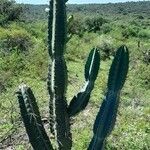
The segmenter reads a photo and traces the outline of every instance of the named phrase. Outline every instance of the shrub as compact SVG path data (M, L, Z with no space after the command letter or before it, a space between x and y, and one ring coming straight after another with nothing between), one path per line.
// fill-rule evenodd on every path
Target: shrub
M19 53L16 51L12 51L14 52L6 53L2 53L1 51L0 56L0 65L1 63L0 68L0 92L3 92L8 89L7 88L12 86L13 84L14 86L15 77L17 78L21 73L24 69L26 64L25 58L25 54L21 53L17 54Z
M72 34L73 35L74 34L79 36L80 37L84 36L83 35L84 30L85 30L83 21L81 21L81 18L74 17L74 18L68 25L68 34Z
M0 81L0 93L1 93L6 90L6 89L3 83Z
M130 27L125 27L125 29L123 29L122 34L123 37L125 38L129 38L129 36L133 37L137 37L138 36L139 28L135 26L128 26Z
M112 28L110 24L104 24L103 26L102 24L101 31L102 33L106 34L110 32L111 32Z
M84 18L80 16L81 17L76 18L78 17L74 17L73 21L70 24L69 22L68 30L69 34L75 34L81 36L84 34L82 33L86 31L91 32L96 32L101 30L102 25L108 22L107 20L101 17L95 17L91 18L91 17ZM111 30L110 29L107 25L105 32L110 32L107 30Z
M140 31L138 35L139 35L140 38L150 39L150 30L146 29L144 29Z
M148 66L150 63L150 49L143 51L143 62L145 62Z
M33 42L33 40L31 40L30 34L26 31L22 29L17 29L5 30L7 29L3 30L4 29L0 30L3 32L0 35L1 43L1 47L0 47L3 51L8 52L9 52L15 49L16 50L19 52L20 51L26 51L32 46Z
M111 38L105 38L104 36L105 39L101 41L100 45L98 47L101 51L101 59L103 60L110 59L110 56L113 55L114 55L114 49L115 49L113 45L113 42Z
M85 21L85 27L87 31L92 32L100 31L101 26L109 21L107 21L107 20L101 17L95 17L91 18L87 18Z

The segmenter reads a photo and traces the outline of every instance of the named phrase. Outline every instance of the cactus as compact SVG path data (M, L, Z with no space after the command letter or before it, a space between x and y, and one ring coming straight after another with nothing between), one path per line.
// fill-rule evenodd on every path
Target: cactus
M121 46L117 51L114 59L110 69L107 87L108 87L108 90L106 94L106 98L104 100L102 104L99 112L96 118L95 123L93 129L94 135L89 146L88 150L102 150L104 146L105 141L107 137L111 132L115 124L118 106L119 104L119 99L120 91L122 88L125 81L128 70L129 58L128 50L127 47L123 46Z
M36 100L31 89L25 85L21 85L17 92L18 98L21 114L30 142L32 146L35 150L51 150L55 149L64 150L70 150L72 146L72 135L70 131L70 119L85 109L89 101L91 93L94 87L94 84L98 74L100 63L100 57L98 48L93 48L90 53L85 66L85 84L81 90L78 94L74 96L69 105L67 103L66 95L68 78L67 80L67 68L64 56L67 40L67 33L66 4L67 0L51 0L49 6L48 29L48 53L51 60L49 63L48 76L47 83L48 91L50 96L49 103L49 112L50 116L49 120L50 124L50 132L54 135L55 141L52 145L44 128L36 101ZM100 150L104 145L106 138L110 133L114 127L117 111L120 91L124 83L126 76L128 68L128 52L127 47L123 46L118 49L110 70L108 82L108 91L106 97L97 116L94 126L94 134L91 142L88 149L91 150Z
M51 130L52 130L56 140L58 143L57 148L64 149L71 149L72 143L71 139L70 126L70 120L67 111L66 91L67 83L67 69L66 64L64 58L64 53L66 41L66 11L65 6L66 8L64 1L52 0L54 1L51 1L53 5L53 12L52 27L50 22L49 26L52 30L49 29L49 35L51 34L52 39L49 45L51 52L49 52L51 55L52 62L50 71L51 69L50 77L48 77L48 82L49 90L51 95L50 102L50 116L52 123L50 121ZM51 12L50 10L50 14L51 16Z

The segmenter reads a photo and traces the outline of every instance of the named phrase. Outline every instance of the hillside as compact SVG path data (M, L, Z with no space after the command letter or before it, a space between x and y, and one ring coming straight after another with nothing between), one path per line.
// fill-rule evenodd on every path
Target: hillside
M112 4L114 3L102 4L83 4L79 5L73 4L68 4L67 6L67 10L69 14L80 13L82 13L86 15L98 15L109 16L113 14L114 16L119 15L129 15L129 14L134 16L138 14L145 16L150 16L150 1L145 1L141 2L134 2L118 3ZM49 5L23 5L24 11L24 13L27 19L31 20L33 19L37 20L40 19L44 20L48 17L47 16L45 13L45 8L49 7L47 6Z

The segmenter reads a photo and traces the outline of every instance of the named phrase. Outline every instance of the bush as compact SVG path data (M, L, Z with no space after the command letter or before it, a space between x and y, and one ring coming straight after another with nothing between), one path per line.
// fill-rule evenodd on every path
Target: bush
M11 87L14 83L13 84L15 77L16 77L22 72L25 67L26 62L25 59L25 54L19 53L18 55L17 51L12 51L14 52L6 53L2 53L1 51L0 56L0 65L1 63L0 68L0 92L6 91L7 87Z
M146 29L144 29L140 31L138 35L139 35L140 38L150 39L150 30Z
M0 93L4 92L5 91L6 91L5 85L0 81ZM1 79L0 78L0 80L1 80Z
M100 31L102 25L108 22L107 20L101 17L94 17L92 18L87 18L85 21L85 27L87 31L92 32Z
M74 17L74 19L69 23L68 28L68 34L72 34L73 35L74 34L79 36L80 37L84 36L83 35L84 30L85 30L83 22L81 19L81 18Z
M145 51L143 51L143 62L145 62L148 66L150 63L150 49L149 49Z
M125 38L129 38L129 36L134 37L138 37L139 28L135 26L128 26L130 27L125 27L122 32L122 36Z
M104 24L103 26L102 24L101 31L102 33L106 34L112 31L112 28L110 24Z
M101 59L103 60L110 59L110 56L114 55L114 48L112 44L110 43L108 42L110 41L103 41L99 47L98 47L101 51Z
M20 51L26 51L32 46L33 42L33 40L31 40L30 34L26 31L23 29L10 29L12 30L6 29L0 29L1 33L0 34L0 45L1 45L0 49L6 52L9 52L15 49L15 50Z
M30 34L36 38L39 38L44 39L46 37L47 31L47 23L44 21L38 21L36 22L29 23L23 24L25 23L20 23L20 26L30 33Z
M86 31L90 32L94 32L94 33L101 30L102 25L103 25L108 22L107 20L101 17L96 17L90 18L92 17L83 18L83 15L81 18L81 16L79 17L74 17L73 21L69 23L68 28L68 33L71 34L75 34L81 36L83 36L83 33ZM102 28L105 28L105 32L104 30L105 33L110 31L111 30L108 26Z

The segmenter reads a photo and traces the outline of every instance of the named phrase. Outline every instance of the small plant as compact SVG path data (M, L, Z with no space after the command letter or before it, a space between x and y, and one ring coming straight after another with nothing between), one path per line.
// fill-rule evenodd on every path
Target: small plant
M51 60L52 61L49 66L48 77L47 84L50 97L49 103L50 123L50 128L51 134L53 134L55 138L55 146L51 142L47 135L42 122L38 106L37 105L36 100L32 91L28 86L24 85L19 86L18 95L19 104L21 113L26 130L29 137L30 142L32 146L35 150L51 150L55 149L64 150L70 150L72 146L72 136L70 130L70 118L73 117L83 110L84 110L88 103L90 98L90 95L94 87L94 83L96 79L99 70L100 62L100 57L99 52L97 48L93 48L90 53L85 66L85 85L77 95L75 95L68 106L66 98L67 82L67 68L66 63L64 57L64 53L67 40L66 25L66 0L51 0L50 3L49 19L48 26L48 44L49 42L48 50ZM110 69L106 97L103 102L100 110L96 118L93 130L93 137L87 150L102 150L104 146L106 139L109 135L114 127L116 118L119 101L120 90L122 89L127 74L128 68L129 59L128 50L125 46L121 46L117 51L117 52Z

